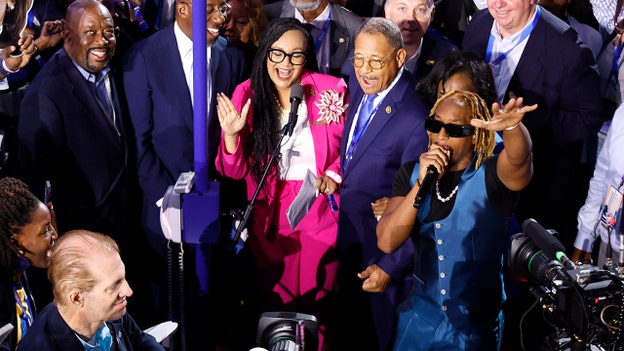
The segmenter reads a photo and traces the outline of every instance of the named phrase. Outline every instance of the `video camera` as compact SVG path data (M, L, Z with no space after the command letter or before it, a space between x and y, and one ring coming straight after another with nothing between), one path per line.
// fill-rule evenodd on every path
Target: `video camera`
M570 336L570 344L561 346L570 346L572 350L624 350L624 331L622 327L624 312L624 285L618 273L588 264L577 265L565 257L563 245L556 239L554 230L546 230L533 219L528 219L523 224L523 232L511 236L508 264L512 276L517 280L528 282L531 286L530 290L542 304L545 312L552 316L557 326L563 328Z
M315 316L301 313L289 312L266 312L261 315L258 326L257 339L257 344L269 351L303 351L308 350L313 351L318 349L318 322Z

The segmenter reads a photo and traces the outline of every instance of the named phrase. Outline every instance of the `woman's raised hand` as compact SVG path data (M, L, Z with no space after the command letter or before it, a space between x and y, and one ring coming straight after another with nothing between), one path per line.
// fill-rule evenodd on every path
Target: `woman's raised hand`
M224 93L217 93L217 112L221 128L225 137L237 136L240 131L242 130L246 123L246 119L251 103L251 99L248 99L242 109L241 113L239 114L236 108L230 99Z

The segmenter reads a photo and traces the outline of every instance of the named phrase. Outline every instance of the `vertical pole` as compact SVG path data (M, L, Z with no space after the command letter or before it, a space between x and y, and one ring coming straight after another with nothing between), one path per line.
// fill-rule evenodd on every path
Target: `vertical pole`
M192 12L193 61L194 111L194 165L195 179L194 186L198 193L205 193L208 189L208 169L207 116L206 74L210 74L207 70L207 57L206 53L207 47L207 42L206 37L207 31L206 4L204 0L193 1Z

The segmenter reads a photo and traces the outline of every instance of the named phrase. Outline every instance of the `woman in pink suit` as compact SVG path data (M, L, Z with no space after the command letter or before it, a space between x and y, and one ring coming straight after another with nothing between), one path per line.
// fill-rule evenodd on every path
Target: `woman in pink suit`
M331 332L330 302L336 289L335 278L337 266L336 246L338 194L334 193L341 181L339 149L348 100L346 83L341 79L329 75L312 72L316 66L312 36L298 20L291 18L280 18L270 23L260 40L250 79L240 84L236 89L231 100L219 93L217 109L222 130L222 139L216 161L217 170L223 175L235 179L245 178L249 200L255 191L275 145L279 142L283 126L289 121L291 88L295 85L303 86L303 99L298 109L297 120L291 137L287 136L282 140L280 149L282 157L274 163L254 205L248 224L249 238L247 242L255 260L260 312L275 311L291 311L315 315L320 325L319 349L326 349L328 328ZM297 223L290 224L286 213L301 189L308 171L314 175L317 195L306 215Z

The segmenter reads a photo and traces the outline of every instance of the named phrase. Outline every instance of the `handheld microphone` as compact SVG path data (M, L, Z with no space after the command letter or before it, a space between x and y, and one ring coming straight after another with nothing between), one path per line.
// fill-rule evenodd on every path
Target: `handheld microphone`
M291 136L296 124L297 120L297 113L300 102L301 103L303 95L303 88L301 84L296 84L291 87L290 102L291 106L288 123L285 132L288 136Z
M527 235L548 258L551 259L560 261L564 266L566 270L576 269L576 265L564 254L565 249L563 245L553 234L557 232L551 230L547 230L543 227L533 218L529 218L523 222L523 230Z
M428 165L427 172L424 178L422 179L421 184L416 196L413 206L417 209L419 209L424 201L424 200L431 190L433 183L437 178L439 173L437 169L432 165Z

